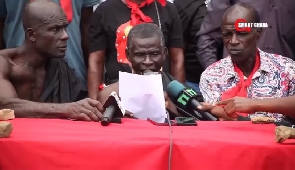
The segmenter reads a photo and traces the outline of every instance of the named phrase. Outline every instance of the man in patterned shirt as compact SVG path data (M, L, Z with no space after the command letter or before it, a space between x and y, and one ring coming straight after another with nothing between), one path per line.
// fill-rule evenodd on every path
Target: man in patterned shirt
M222 30L223 42L230 56L227 57L209 66L202 74L200 82L200 89L203 95L205 102L212 104L216 102L238 96L257 99L281 97L293 96L295 92L295 62L288 58L279 55L267 53L257 48L257 42L262 34L262 28L251 28L250 32L244 31L237 31L234 25L237 19L245 19L247 23L259 23L260 21L258 13L254 8L246 4L241 3L237 3L227 10L223 17L222 24ZM210 112L221 117L227 117L236 118L238 115L243 116L248 116L248 113L240 113L236 112L232 114L228 114L225 110L219 106L217 106ZM250 114L249 116L261 114L281 120L282 115L274 113L261 113Z

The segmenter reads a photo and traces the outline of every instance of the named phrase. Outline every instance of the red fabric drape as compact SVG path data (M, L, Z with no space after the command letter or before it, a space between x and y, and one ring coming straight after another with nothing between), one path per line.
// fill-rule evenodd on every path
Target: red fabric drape
M242 71L238 68L236 64L234 64L234 70L238 75L240 80L236 86L224 92L223 93L221 99L221 100L225 100L230 98L238 96L239 97L248 97L247 90L247 88L251 85L252 81L252 78L255 72L259 69L260 65L260 58L258 50L257 49L255 65L254 68L246 80L244 80L244 75ZM232 117L236 117L239 115L243 116L247 116L249 114L243 113L237 113L234 115L229 115Z

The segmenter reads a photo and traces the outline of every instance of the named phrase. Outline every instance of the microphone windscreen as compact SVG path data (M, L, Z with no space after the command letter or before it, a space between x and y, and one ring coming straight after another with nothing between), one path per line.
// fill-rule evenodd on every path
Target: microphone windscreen
M146 75L154 75L158 74L158 72L154 72L150 70L146 70L141 74Z
M143 74L152 72L152 71L148 69L149 70L145 70L143 73Z
M174 80L170 82L167 87L167 92L170 98L171 97L173 99L177 98L180 92L184 89L185 89L184 85L175 80Z
M106 108L112 105L118 106L117 107L118 110L116 110L118 114L122 115L120 114L124 115L126 111L125 110L122 106L121 102L116 92L113 91L109 97L107 99L103 105L104 108Z

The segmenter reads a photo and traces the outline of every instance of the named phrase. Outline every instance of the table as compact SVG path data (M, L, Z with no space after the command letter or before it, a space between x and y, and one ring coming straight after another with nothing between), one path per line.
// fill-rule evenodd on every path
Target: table
M82 122L66 120L48 119L16 119L11 121L14 128L11 138L0 139L0 170L63 170L67 169L72 170L143 170L163 170L168 169L169 137L169 130L167 126L155 126L146 121L130 119L123 119L123 124L115 124L105 127L96 122ZM267 125L255 125L248 122L198 122L198 126L192 127L173 127L173 142L172 165L172 170L208 170L212 169L217 170L261 170L283 170L294 169L295 165L295 140L289 140L283 144L275 144L274 133L275 126L271 124Z

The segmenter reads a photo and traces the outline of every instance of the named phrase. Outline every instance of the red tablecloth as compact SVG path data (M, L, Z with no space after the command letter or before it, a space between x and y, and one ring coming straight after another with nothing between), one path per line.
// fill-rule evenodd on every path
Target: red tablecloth
M65 120L43 119L16 119L12 121L14 129L11 138L0 139L0 170L7 170L83 170L163 170L168 169L169 137L169 130L167 126L155 126L146 121L127 119L123 119L123 124L112 124L107 127L102 127L100 123L92 122L81 122ZM295 164L295 140L289 140L284 144L279 144L275 143L274 134L275 125L255 125L248 122L197 122L200 124L195 127L173 127L173 142L172 165L173 170L278 170L294 170Z

